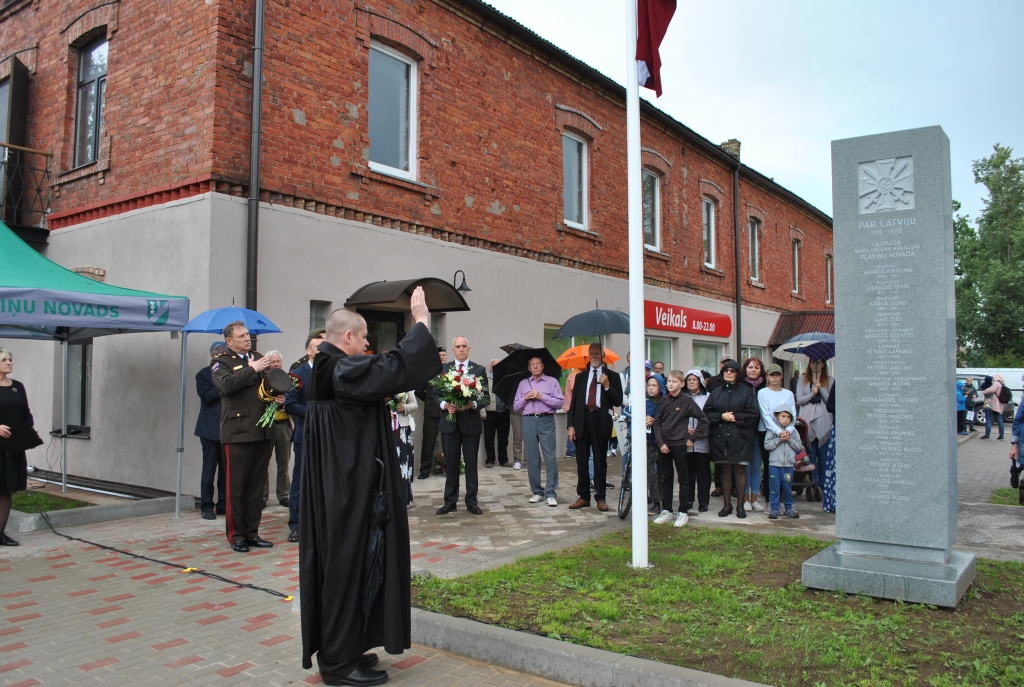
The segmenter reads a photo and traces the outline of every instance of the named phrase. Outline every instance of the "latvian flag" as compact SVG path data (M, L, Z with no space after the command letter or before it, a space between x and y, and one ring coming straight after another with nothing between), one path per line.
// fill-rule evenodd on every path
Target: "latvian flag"
M666 33L670 21L676 9L676 0L637 0L638 37L636 55L638 62L638 85L654 90L659 98L662 94L660 72L661 62L659 54L659 48Z

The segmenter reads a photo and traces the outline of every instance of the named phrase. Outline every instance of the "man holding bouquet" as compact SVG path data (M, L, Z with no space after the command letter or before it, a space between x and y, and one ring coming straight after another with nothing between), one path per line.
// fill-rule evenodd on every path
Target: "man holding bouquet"
M485 367L469 360L470 346L466 337L458 336L453 341L454 360L446 365L442 373L442 379L448 372L454 372L453 381L462 384L463 377L470 376L465 380L476 384L475 399L457 404L448 399L439 402L441 409L440 428L446 463L445 471L446 481L443 506L436 511L439 516L456 511L459 492L460 472L460 458L464 459L466 490L465 503L468 511L476 515L483 514L477 503L478 481L478 459L480 440L483 430L480 408L487 407L490 399Z

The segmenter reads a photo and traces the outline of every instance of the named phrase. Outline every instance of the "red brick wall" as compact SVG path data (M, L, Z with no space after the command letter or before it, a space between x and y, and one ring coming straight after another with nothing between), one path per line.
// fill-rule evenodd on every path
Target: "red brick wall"
M624 277L627 264L624 107L619 95L525 39L484 20L475 7L452 0L408 0L372 6L341 0L332 3L268 0L264 97L262 196L266 199L371 222ZM239 193L248 181L253 1L215 0L211 3L134 1L120 4L111 36L106 126L111 138L109 170L63 184L51 205L58 213L212 174L216 190ZM644 272L651 283L732 300L734 293L733 165L681 133L654 121L644 121L644 163L661 174L662 256L647 257ZM744 172L740 195L742 243L746 276L747 226L752 213L763 221L761 289L744 277L744 301L777 310L825 309L825 254L831 250L831 227L765 183ZM0 56L36 39L40 44L32 82L30 145L69 153L74 63L69 32L59 33L87 4L49 0L19 0L30 4L0 22ZM383 41L418 60L418 186L368 172L368 51L371 40ZM562 226L562 130L568 128L589 138L589 226L595 237ZM701 198L705 193L717 197L717 264L721 272L702 269ZM791 294L791 237L802 239L801 294Z

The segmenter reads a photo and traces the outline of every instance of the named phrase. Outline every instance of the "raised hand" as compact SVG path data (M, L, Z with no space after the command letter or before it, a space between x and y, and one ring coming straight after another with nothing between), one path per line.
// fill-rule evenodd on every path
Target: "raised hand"
M430 314L425 301L425 294L422 287L418 286L411 296L410 305L411 303L411 313L415 321L429 327L429 318Z

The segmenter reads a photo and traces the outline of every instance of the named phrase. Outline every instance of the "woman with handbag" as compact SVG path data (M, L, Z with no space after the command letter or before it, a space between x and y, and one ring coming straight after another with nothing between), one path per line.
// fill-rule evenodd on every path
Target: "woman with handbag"
M808 434L805 448L812 463L816 466L814 478L815 484L806 491L808 501L823 501L824 476L823 466L832 429L832 415L827 411L826 402L834 380L829 377L828 370L823 359L810 361L797 389L796 399L800 407L798 415L808 423Z
M13 367L13 357L10 351L0 348L0 546L18 546L19 542L7 536L5 530L12 507L13 492L25 490L27 486L27 463L25 451L42 443L33 427L33 421L23 384L10 378Z

